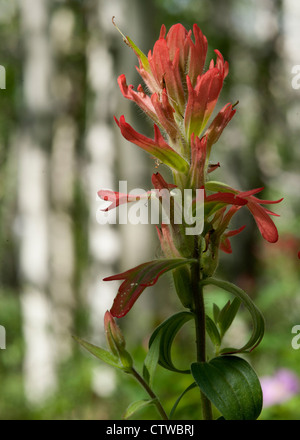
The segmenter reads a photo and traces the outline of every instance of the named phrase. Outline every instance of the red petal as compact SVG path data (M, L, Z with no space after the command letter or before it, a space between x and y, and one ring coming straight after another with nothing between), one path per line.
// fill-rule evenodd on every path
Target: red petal
M134 130L132 126L125 121L124 115L122 115L119 121L115 118L116 123L119 127L124 138L140 147L160 160L167 165L179 171L186 171L189 167L188 163L174 150L166 143L157 125L154 125L155 136L154 140L147 137L141 134Z
M151 101L151 98L142 91L141 87L138 88L138 92L134 92L132 84L128 86L126 82L126 78L124 74L123 74L118 77L118 82L120 89L122 93L125 98L133 101L151 118L156 122L158 122L153 105Z
M158 190L165 189L169 189L176 188L177 186L173 184L168 184L164 179L161 174L157 172L158 173L153 174L152 177L152 183L155 189L160 189Z
M141 199L148 199L150 195L151 192L147 192L146 194L141 194L137 195L131 194L127 194L116 192L109 190L101 190L96 194L103 200L112 202L111 206L110 204L106 209L103 209L103 211L108 211L119 206L120 205L131 202L138 201Z
M253 216L262 235L268 242L275 243L278 239L278 232L276 227L274 223L264 208L259 205L259 204L249 200L248 205L247 205Z
M235 230L232 230L225 233L226 237L231 237L236 235L243 231L245 229L246 225L243 226Z
M214 143L216 143L217 142L221 135L224 129L230 121L236 112L237 111L232 109L232 104L228 104L223 107L223 108L214 119L206 132L206 134L208 138L208 144L210 148Z
M220 250L228 254L231 254L232 252L232 250L230 242L228 238L226 237L222 237L222 239L220 243Z
M219 192L214 194L213 194L205 198L205 202L219 202L231 204L241 206L246 205L248 202L244 199L234 194L230 193L223 192Z

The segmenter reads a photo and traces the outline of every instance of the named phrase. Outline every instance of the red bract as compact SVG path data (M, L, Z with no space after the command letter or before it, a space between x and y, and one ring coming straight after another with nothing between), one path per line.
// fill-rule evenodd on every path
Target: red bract
M187 139L189 139L192 133L198 136L202 133L214 109L223 85L224 77L221 70L215 67L209 70L204 74L197 78L197 82L195 87L193 87L189 77L187 75L188 96L187 107L186 105L184 120L185 126L185 130L187 134Z
M232 250L231 245L229 239L229 237L235 236L236 235L243 231L246 226L244 225L238 229L229 231L223 234L221 238L220 247L221 250L226 253L232 253Z
M231 193L240 199L244 200L247 203L245 203L252 214L260 231L263 238L269 242L274 243L278 240L278 232L276 227L273 221L270 217L270 215L279 216L279 215L261 206L261 205L266 204L276 204L281 202L283 198L274 201L266 200L261 200L253 195L256 194L264 189L263 187L248 191L243 192L232 188L226 185L216 182L209 182L208 187L213 189L218 190L224 193Z
M157 126L158 125L154 125L155 136L153 140L139 133L132 128L130 124L126 123L124 116L121 116L119 121L115 118L116 123L119 127L124 138L140 147L160 160L164 163L172 168L181 172L186 172L189 167L188 163L174 150L166 143Z
M210 125L206 132L207 140L207 145L210 152L210 150L212 145L217 142L222 133L224 129L230 121L236 112L233 108L232 104L226 104L223 108L214 119Z
M158 118L156 117L155 110L151 101L151 99L143 90L140 84L136 93L133 89L133 85L128 86L126 82L126 78L124 74L121 74L118 79L118 83L121 91L124 97L134 102L149 116L158 124Z
M247 206L252 214L261 233L264 239L265 239L269 242L274 243L278 240L278 232L276 227L274 223L270 217L270 215L279 216L279 215L261 206L263 204L276 204L282 202L283 198L275 201L265 200L260 200L252 195L259 192L264 188L260 188L251 191L245 192L238 192L239 197L241 197L247 200Z
M102 210L104 211L108 211L117 207L120 205L132 202L138 201L143 198L147 199L151 196L151 192L149 192L145 194L135 195L127 194L116 192L109 190L99 190L97 194L103 200L113 202L106 208Z

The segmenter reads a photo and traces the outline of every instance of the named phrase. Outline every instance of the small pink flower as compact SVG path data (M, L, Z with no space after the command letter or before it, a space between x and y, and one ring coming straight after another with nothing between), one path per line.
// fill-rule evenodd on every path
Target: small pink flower
M300 389L300 384L298 376L295 375L295 373L288 369L283 368L279 370L272 376L268 376L262 377L260 381L261 383L263 394L263 401L264 407L268 407L273 405L280 404L290 399L295 395L299 393Z

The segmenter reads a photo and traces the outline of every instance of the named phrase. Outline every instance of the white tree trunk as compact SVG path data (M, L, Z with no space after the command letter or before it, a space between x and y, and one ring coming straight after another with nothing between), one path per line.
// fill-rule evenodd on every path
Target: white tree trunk
M20 259L21 297L25 343L24 376L26 395L30 402L39 403L51 393L56 385L55 361L52 338L48 328L51 324L52 310L47 294L47 286L49 278L49 220L48 185L49 166L44 139L47 120L51 111L49 91L49 82L51 75L51 60L47 29L49 16L48 11L48 1L21 0L19 4L20 10L22 39L25 53L24 60L24 112L19 135L17 139L19 154L18 206L19 210Z

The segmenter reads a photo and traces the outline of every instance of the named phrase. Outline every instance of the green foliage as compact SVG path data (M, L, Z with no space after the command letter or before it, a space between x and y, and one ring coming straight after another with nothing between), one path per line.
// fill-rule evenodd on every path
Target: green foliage
M247 294L241 289L233 284L226 281L219 280L212 278L207 278L201 282L203 286L210 284L221 288L231 293L237 297L237 301L231 303L233 304L228 303L219 311L215 309L215 316L220 326L221 332L220 339L228 329L232 322L237 312L241 301L251 314L253 328L251 336L247 343L239 349L233 348L223 348L220 353L239 353L251 351L259 344L263 337L265 325L263 315Z
M183 311L185 312L180 312L172 316L165 321L155 330L150 338L149 343L149 350L157 349L157 344L153 345L158 337L159 339L159 356L158 360L159 364L168 370L173 371L179 373L188 374L190 373L189 369L183 370L176 368L172 361L171 352L172 344L176 335L183 325L190 320L193 319L193 314L190 312Z
M194 363L190 366L194 378L201 390L213 403L223 415L226 420L256 420L261 412L262 406L262 392L259 380L256 374L250 365L243 359L236 356L224 356L215 358L208 362Z

